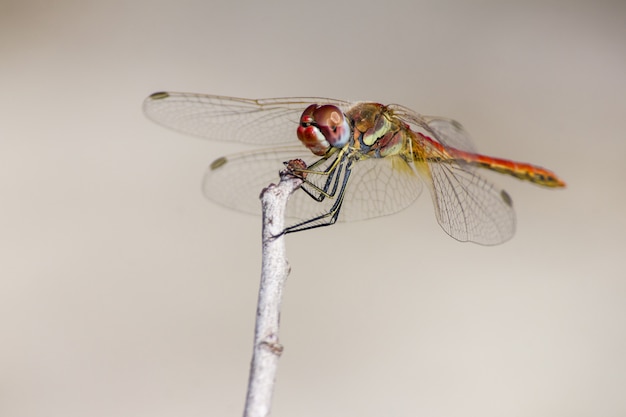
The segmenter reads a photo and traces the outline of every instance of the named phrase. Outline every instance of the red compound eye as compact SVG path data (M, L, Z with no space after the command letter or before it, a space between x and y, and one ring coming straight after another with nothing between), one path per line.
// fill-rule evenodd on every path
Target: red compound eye
M313 111L313 118L316 126L333 148L334 147L342 147L348 142L350 130L344 114L337 106L331 105L322 105Z
M313 104L306 108L301 117L298 129L298 137L315 155L323 155L332 147L342 147L348 142L350 135L350 130L349 125L342 111L337 106L331 105L319 105Z

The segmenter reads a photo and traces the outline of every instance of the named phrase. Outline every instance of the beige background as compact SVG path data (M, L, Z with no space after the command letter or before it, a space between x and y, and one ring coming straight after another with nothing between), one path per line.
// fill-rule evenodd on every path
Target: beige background
M274 398L273 416L626 416L626 218L625 214L626 7L623 1L435 2L295 1L6 1L0 2L0 415L9 417L88 416L236 416L241 414L246 386L259 273L260 219L228 211L204 199L199 188L202 174L212 159L245 147L189 138L156 126L143 117L140 106L144 96L162 89L251 97L312 95L402 103L422 113L449 116L462 121L484 153L531 162L556 170L570 185L565 191L546 190L508 178L495 178L514 198L519 223L516 238L502 246L488 247L457 243L438 228L428 196L399 215L292 235L287 240L292 272L285 295L281 339L285 347Z

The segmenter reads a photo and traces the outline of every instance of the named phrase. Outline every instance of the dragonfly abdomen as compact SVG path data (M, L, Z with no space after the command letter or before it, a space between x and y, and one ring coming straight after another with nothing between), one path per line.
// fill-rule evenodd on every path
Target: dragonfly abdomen
M459 153L459 159L468 164L485 168L503 174L510 175L522 180L526 180L542 186L551 187L562 187L566 184L552 172L546 169L526 163L517 162L509 160L497 158L455 150L455 153Z
M451 163L464 164L481 167L503 174L510 175L522 180L526 180L542 186L555 188L558 187L564 187L565 183L552 172L546 169L526 163L518 162L467 152L451 147L446 147L425 135L418 133L419 138L424 140L424 147L423 155L419 155L420 158L428 162L441 163Z

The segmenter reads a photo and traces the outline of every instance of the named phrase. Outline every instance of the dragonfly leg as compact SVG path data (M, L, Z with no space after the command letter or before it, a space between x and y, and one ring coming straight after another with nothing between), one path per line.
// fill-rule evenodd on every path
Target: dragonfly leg
M322 202L326 198L333 198L336 193L338 188L342 170L342 166L340 166L335 169L333 173L328 176L323 187L320 187L309 181L305 179L301 188L305 193L309 195L312 199L318 202Z
M326 170L320 171L311 169L328 160L328 157L324 157L312 164L304 170L298 170L298 172L303 173L304 181L301 189L309 195L315 201L320 202L327 198L333 198L335 195L339 186L342 171L347 155L342 149ZM327 176L326 180L323 186L318 186L305 177L311 175Z
M341 171L341 166L336 170L340 171L337 173L334 188L336 192L336 187L340 187L336 200L330 209L325 213L310 219L285 228L280 235L332 225L337 221L344 199L345 193L351 170L352 161L348 161L345 168L345 172L339 186L339 182Z

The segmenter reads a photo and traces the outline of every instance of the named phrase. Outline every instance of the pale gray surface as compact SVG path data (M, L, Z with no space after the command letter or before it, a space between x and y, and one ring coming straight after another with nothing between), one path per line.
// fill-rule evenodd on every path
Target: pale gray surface
M436 2L292 2L110 1L92 2L4 1L0 4L0 194L0 415L9 417L90 416L236 416L242 413L251 347L260 262L260 219L225 210L203 199L199 185L206 166L216 157L244 148L181 136L148 122L139 110L144 96L163 89L252 97L311 95L401 103L423 113L454 117L463 123L484 153L536 163L556 171L569 183L565 191L546 190L506 178L495 178L513 195L518 215L518 235L505 245L487 248L453 241L437 226L428 196L397 216L291 235L287 241L292 270L285 294L281 341L286 347L279 369L273 416L604 416L626 416L626 219L625 212L626 8L623 2Z

